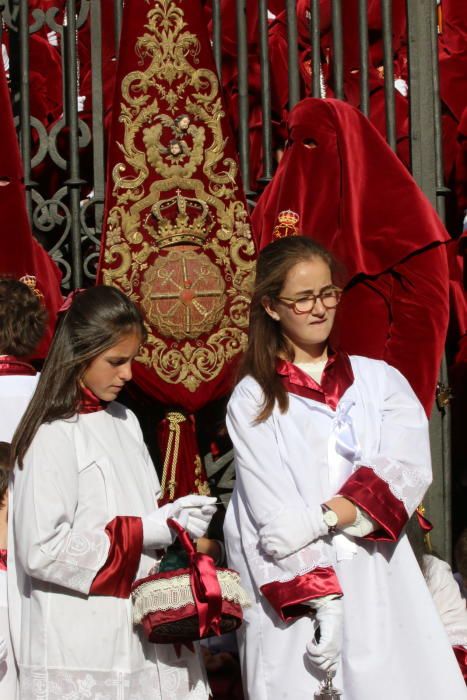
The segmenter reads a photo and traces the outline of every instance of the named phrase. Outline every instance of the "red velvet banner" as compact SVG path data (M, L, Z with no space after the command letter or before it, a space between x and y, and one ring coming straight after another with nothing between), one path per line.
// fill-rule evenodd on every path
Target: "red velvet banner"
M209 402L230 392L232 371L247 341L248 315L254 272L255 252L239 172L235 146L219 86L202 2L198 0L129 0L125 3L109 153L109 170L104 231L98 281L120 288L144 309L149 336L134 365L134 379L147 395L167 406L167 418L159 431L160 447L171 488L171 499L192 491L207 492L206 476L197 451L191 414Z
M137 359L134 377L147 394L172 407L181 407L191 412L229 391L232 367L247 341L248 308L253 277L255 252L240 182L235 147L222 101L201 0L129 0L125 3L109 157L109 171L104 234L98 281L117 286L143 307L149 326L148 340Z

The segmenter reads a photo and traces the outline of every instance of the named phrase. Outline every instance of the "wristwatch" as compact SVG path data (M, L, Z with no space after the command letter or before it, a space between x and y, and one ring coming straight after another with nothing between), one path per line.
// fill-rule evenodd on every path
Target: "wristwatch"
M335 533L337 528L338 518L337 514L328 506L325 504L321 504L321 508L323 513L323 522L327 525L328 529L328 533L331 534Z

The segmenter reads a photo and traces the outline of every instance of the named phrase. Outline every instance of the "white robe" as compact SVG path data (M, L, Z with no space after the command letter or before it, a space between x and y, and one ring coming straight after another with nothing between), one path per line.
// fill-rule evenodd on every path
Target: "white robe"
M10 442L18 424L22 417L36 388L39 377L39 373L35 375L0 375L0 441Z
M347 700L465 700L467 692L456 661L407 538L403 535L398 542L359 540L342 535L322 538L280 561L275 561L262 552L257 532L285 507L298 509L318 505L333 496L360 464L371 468L411 515L432 479L426 415L407 382L400 373L383 362L360 357L350 357L355 380L340 399L336 412L324 403L290 393L289 410L283 415L276 406L267 421L253 425L263 399L261 389L251 377L244 378L236 388L229 403L227 424L236 454L236 484L224 526L229 564L240 573L243 584L256 604L245 610L245 621L238 634L245 691L248 700L310 700L322 677L309 666L305 657L306 644L314 637L314 623L307 615L286 624L259 589L267 583L279 582L284 591L317 567L334 567L344 595L344 647L335 682Z
M34 375L0 375L0 441L10 442L34 392L39 378L39 374ZM0 636L7 641L7 658L0 666L0 700L15 700L17 691L17 674L10 636L7 591L7 573L1 570L0 575Z
M141 516L155 509L159 483L135 416L118 403L112 403L105 410L47 424L40 427L26 455L23 471L15 470L13 489L13 512L8 565L9 584L13 593L20 590L16 600L10 600L13 642L19 666L21 700L85 700L207 700L209 693L198 649L194 653L183 647L179 658L173 645L148 644L140 630L132 626L131 599L88 595L93 579L106 561L109 549L109 538L103 529L116 515ZM146 576L155 563L154 557L142 553L137 578Z

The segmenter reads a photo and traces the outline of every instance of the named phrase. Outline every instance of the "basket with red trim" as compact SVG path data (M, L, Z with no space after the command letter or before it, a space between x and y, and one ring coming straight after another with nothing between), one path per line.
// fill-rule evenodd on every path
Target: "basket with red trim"
M240 582L239 574L232 569L215 566L213 559L207 555L197 552L187 533L175 520L169 519L167 524L177 532L178 539L188 557L188 567L161 572L136 581L132 586L133 618L134 623L142 626L148 640L155 643L179 643L193 641L232 631L239 627L243 619L243 607L249 606L249 599Z

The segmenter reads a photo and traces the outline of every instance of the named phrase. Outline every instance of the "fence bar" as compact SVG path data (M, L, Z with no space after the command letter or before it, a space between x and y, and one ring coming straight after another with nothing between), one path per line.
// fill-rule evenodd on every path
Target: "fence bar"
M433 87L434 111L434 121L435 141L434 139L436 166L435 168L436 186L436 207L439 215L443 222L445 221L445 196L451 191L445 185L444 180L443 159L442 136L441 109L438 55L437 9L436 3L432 3L431 8L431 28L432 50L432 65Z
M435 137L434 115L433 82L431 74L427 69L427 65L432 66L432 45L430 16L433 0L418 0L417 3L407 0L408 42L410 113L411 151L411 167L413 176L432 204L436 207L436 161L434 149Z
M319 97L323 96L321 93L321 67L320 44L320 0L311 0L310 8L311 12L310 17L310 37L312 53L312 76L311 88L313 97Z
M341 0L332 0L332 22L333 44L333 60L334 94L337 99L344 99L343 59L343 40L342 17L342 9Z
M407 0L408 45L411 136L411 167L413 176L435 208L437 203L437 178L435 116L435 94L431 69L435 60L432 33L432 12L434 0ZM440 410L435 407L430 420L430 429L433 472L433 483L424 500L429 515L438 525L432 533L433 548L448 562L451 558L451 505L450 481L451 467L450 444L450 407ZM444 361L441 370L441 381L446 383L446 365Z
M384 80L385 102L386 128L386 139L392 150L396 151L396 127L395 104L394 70L393 61L392 32L392 0L381 0L382 22L383 50Z
M267 184L272 178L273 163L272 160L272 135L271 112L271 94L270 75L269 56L268 33L268 4L267 0L259 0L259 29L260 51L261 89L262 121L263 168L263 173L261 179L262 183Z
M253 194L250 190L249 137L249 106L248 83L248 46L246 12L246 0L236 0L237 38L238 56L237 54L238 68L239 117L239 127L238 142L240 161L240 166L244 189L247 195Z
M100 0L91 0L90 13L91 41L92 83L92 137L93 157L94 197L96 201L94 212L95 216L96 236L100 236L102 229L103 212L105 191L104 141L103 106L102 61L102 24Z
M368 13L367 0L359 0L358 11L359 38L360 46L360 108L363 114L368 117L370 109L369 100L369 51L368 28Z
M222 84L222 29L221 6L221 0L212 0L212 9L213 31L213 52L218 76L220 84Z
M66 0L66 25L63 26L65 43L65 73L66 123L68 128L69 150L69 177L65 183L68 187L71 219L72 287L82 287L83 272L81 244L80 209L80 193L82 181L80 177L78 119L77 107L78 87L78 69L76 31L76 7L75 0Z
M119 52L121 32L122 22L122 13L123 9L122 4L122 0L114 0L114 19L115 51L116 56L118 59ZM112 0L105 0L110 1Z
M295 0L286 0L287 28L288 54L288 75L289 97L289 111L293 108L300 99L300 83L298 59L298 32L297 25L296 4Z
M23 165L26 206L28 215L30 222L32 219L32 191L33 183L31 179L31 126L29 76L29 65L30 61L29 50L29 12L27 0L21 0L19 11L19 21L18 25L19 35L20 75L20 137L21 153Z

